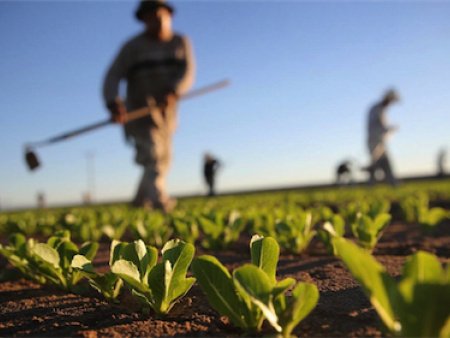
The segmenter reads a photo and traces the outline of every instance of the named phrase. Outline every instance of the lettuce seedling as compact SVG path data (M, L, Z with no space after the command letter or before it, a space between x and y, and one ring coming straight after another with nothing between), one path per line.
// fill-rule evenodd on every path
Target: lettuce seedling
M385 213L377 215L374 220L367 215L359 213L355 222L352 227L353 234L357 240L358 245L370 252L372 251L391 219L391 215Z
M440 223L444 219L449 217L449 213L445 209L438 207L429 208L429 201L428 197L424 194L420 194L417 196L410 196L404 199L401 203L401 207L406 221L409 222L417 222L421 228L425 232L432 232L435 228L436 225Z
M60 223L62 224L63 228L69 230L71 234L73 234L74 238L78 239L82 241L92 241L96 242L100 239L102 235L102 231L98 226L98 219L97 215L93 210L87 209L73 209L68 213L61 216Z
M127 285L132 291L133 296L139 301L145 312L151 307L157 315L162 316L167 314L178 300L186 294L195 282L195 278L186 278L187 270L193 258L195 250L194 245L175 239L166 243L161 251L162 255L162 261L156 265L158 255L157 250L151 246L146 246L142 240L135 241L125 248L121 259L115 261L111 268L112 272L124 280Z
M204 235L204 239L202 242L202 246L207 249L216 250L224 250L232 243L238 239L245 226L245 222L238 211L233 210L229 214L225 222L224 219L223 214L219 212L208 215L208 217L204 216L199 216L198 221Z
M318 298L318 291L315 285L300 282L293 291L292 297L286 297L285 292L295 284L295 280L288 278L277 283L275 276L279 253L279 246L273 238L254 235L251 242L251 254L252 264L246 264L234 270L232 276L228 271L214 256L206 255L195 258L192 265L192 269L209 302L220 314L228 317L233 324L250 333L260 332L265 318L274 329L285 337L289 337L295 327L316 305Z
M97 273L95 272L91 261L82 255L75 255L70 266L76 270L80 271L82 275L88 279L91 286L103 295L108 302L118 303L118 298L123 282L119 276L111 272L107 273ZM111 244L109 266L111 267L115 262L123 257L124 250L127 244L114 240Z
M362 209L366 215L367 215L373 220L374 220L380 215L389 213L391 205L391 204L388 200L382 199L373 199L366 202L363 202L363 206L364 205Z
M144 242L157 247L157 248L161 248L169 239L172 235L173 231L172 227L168 226L166 219L163 213L159 211L154 211L150 213L139 214L139 218L132 223L131 229L135 234L136 238L141 238Z
M199 235L199 230L197 222L194 217L187 216L183 218L173 218L172 222L176 232L179 237L185 242L194 244L197 239Z
M323 242L325 248L330 254L337 255L337 252L331 240L335 237L343 237L345 233L345 223L343 218L338 213L332 216L323 224L321 229L317 230L317 234L319 239Z
M70 232L66 230L58 232L53 236L48 239L47 243L37 243L30 248L32 254L31 258L38 273L44 277L49 283L66 291L75 291L75 286L82 277L81 272L73 269L71 263L74 256L78 254L85 256L88 260L92 260L98 248L98 243L86 242L79 249L70 239Z
M450 337L450 264L444 271L437 257L424 251L420 251L408 257L404 266L400 281L397 283L375 259L375 258L349 241L342 238L335 238L333 241L337 249L339 256L355 278L361 285L364 292L377 312L385 326L395 335L409 337Z
M313 238L316 234L316 232L313 228L311 212L305 212L302 210L297 213L288 215L283 219L276 222L275 229L275 237L280 246L290 252L298 254L305 250Z
M33 263L31 251L31 249L36 243L33 238L27 241L24 235L20 233L9 235L8 239L9 245L4 246L0 244L0 252L8 259L10 263L18 269L24 277L32 280L40 284L45 284L46 280L45 277L36 273L36 268Z

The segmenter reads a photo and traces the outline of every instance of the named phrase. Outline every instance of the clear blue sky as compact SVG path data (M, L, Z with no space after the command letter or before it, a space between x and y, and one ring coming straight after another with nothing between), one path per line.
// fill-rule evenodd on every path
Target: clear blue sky
M390 87L396 87L404 100L389 110L389 121L400 128L388 145L396 175L429 174L436 172L436 159L439 148L450 146L450 69L449 65L450 45L450 3L446 1L335 1L172 1L176 8L174 30L187 34L193 42L197 64L195 88L226 78L233 80L231 87L180 104L180 126L174 140L174 160L168 182L169 191L175 195L205 192L200 169L204 152L209 151L226 163L218 179L218 191L308 184L333 181L335 167L342 159L351 158L365 165L368 161L365 141L367 109ZM48 204L79 203L88 187L86 153L94 153L96 201L131 199L141 174L140 168L133 163L134 150L125 144L120 127L113 126L36 150L43 166L34 172L29 172L24 164L23 143L41 140L108 117L101 96L102 81L107 68L121 45L143 28L133 17L138 1L0 1L0 203L3 209L36 204L36 192L44 190Z

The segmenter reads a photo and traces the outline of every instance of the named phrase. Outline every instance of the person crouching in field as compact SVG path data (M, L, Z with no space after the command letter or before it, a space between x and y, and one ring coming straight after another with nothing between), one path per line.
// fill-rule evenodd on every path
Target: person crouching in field
M108 71L104 80L103 91L104 99L114 121L123 124L127 141L133 144L136 152L135 162L143 167L143 174L134 199L131 204L136 207L148 207L169 212L174 206L176 201L168 196L166 189L166 179L171 162L172 154L172 137L177 125L177 101L193 84L195 63L190 41L186 36L175 34L172 30L172 17L175 9L163 1L141 1L136 12L136 18L144 24L145 30L125 43L115 58ZM127 122L127 113L148 106L150 113L147 117ZM126 80L127 86L127 95L125 103L118 95L120 80Z

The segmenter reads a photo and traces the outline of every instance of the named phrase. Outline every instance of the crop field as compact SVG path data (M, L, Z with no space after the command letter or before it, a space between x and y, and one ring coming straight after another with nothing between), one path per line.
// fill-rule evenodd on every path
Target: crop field
M20 211L0 213L0 336L110 336L259 336L302 337L357 336L450 337L450 179L404 183L395 188L380 185L375 187L342 187L214 197L180 199L175 210L169 214L130 208L124 204Z

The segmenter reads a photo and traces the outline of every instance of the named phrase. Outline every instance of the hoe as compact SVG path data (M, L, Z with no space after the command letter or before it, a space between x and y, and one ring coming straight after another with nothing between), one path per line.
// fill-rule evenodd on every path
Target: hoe
M38 158L34 150L36 148L48 145L91 131L114 123L111 119L107 119L69 132L64 133L40 142L29 143L24 146L25 150L25 160L29 169L33 170L39 167L40 163ZM216 83L191 91L180 98L182 100L190 99L225 87L230 84L230 80L223 80ZM149 114L149 109L146 107L128 113L128 121L134 120L145 116Z

